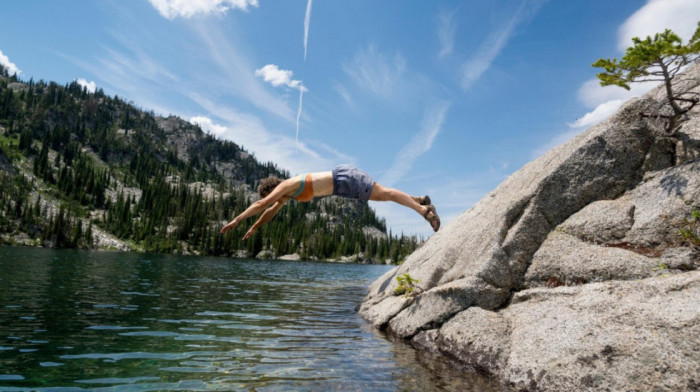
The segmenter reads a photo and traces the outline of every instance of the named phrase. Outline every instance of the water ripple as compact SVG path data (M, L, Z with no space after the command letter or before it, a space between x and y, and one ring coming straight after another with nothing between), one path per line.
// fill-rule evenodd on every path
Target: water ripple
M412 348L391 343L360 319L353 308L361 301L370 282L387 271L386 267L299 262L249 261L147 255L100 252L77 252L46 250L4 248L0 256L0 332L0 391L207 391L216 390L297 391L319 390L366 391L468 391L462 374L445 366L436 371L424 364Z

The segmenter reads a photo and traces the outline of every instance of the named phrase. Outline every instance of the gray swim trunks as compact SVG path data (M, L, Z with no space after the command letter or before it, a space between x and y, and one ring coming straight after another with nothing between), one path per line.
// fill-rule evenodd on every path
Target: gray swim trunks
M370 175L350 165L339 165L332 171L333 179L333 194L343 197L364 200L369 200L372 188L375 181Z

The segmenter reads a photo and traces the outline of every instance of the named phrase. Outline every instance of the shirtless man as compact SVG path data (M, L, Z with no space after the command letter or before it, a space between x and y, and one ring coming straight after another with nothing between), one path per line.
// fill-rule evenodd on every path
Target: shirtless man
M429 196L415 197L393 188L387 188L379 184L368 174L358 169L348 165L341 165L330 171L310 173L283 180L276 177L270 177L262 180L258 189L261 199L253 203L244 211L221 229L221 234L236 227L244 220L261 212L261 216L250 228L242 239L248 239L261 226L271 220L282 207L292 198L300 202L308 202L314 198L333 195L362 200L385 201L392 201L415 210L429 222L433 230L437 231L440 226L440 220L435 208L431 203Z

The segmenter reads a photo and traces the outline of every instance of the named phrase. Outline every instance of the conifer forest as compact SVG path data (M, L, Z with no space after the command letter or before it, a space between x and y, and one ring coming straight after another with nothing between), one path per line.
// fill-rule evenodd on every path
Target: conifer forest
M113 239L130 250L146 252L251 257L262 254L274 257L296 253L303 259L329 260L344 257L366 261L400 261L418 246L418 238L387 233L386 225L365 202L332 197L316 199L310 203L289 202L276 217L247 240L241 240L254 218L222 236L220 228L255 201L258 181L270 175L288 178L291 174L272 163L261 163L241 146L205 133L197 126L176 117L160 117L116 96L108 96L101 90L91 93L75 82L65 85L45 81L21 80L0 66L0 244L89 249L111 249L108 239Z

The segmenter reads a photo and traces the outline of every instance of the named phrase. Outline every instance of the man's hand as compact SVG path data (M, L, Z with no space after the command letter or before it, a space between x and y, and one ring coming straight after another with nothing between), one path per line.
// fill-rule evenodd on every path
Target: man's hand
M239 222L234 219L223 227L220 232L222 234L223 234L227 231L233 229L238 226Z
M245 240L249 238L255 233L256 229L254 226L250 228L245 235L244 234L243 240Z

